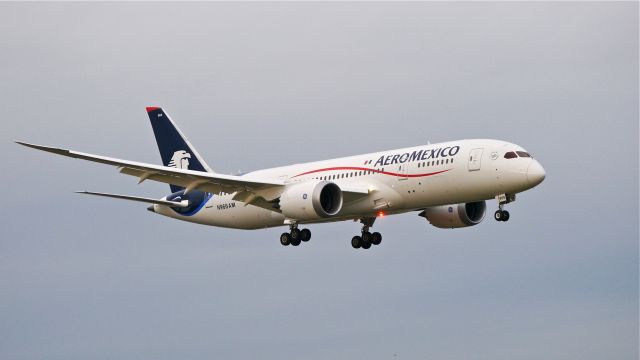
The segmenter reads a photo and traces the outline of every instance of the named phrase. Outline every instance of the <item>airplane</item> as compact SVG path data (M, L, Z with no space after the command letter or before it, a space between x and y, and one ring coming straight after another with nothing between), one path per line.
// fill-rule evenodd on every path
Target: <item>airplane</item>
M163 165L155 165L16 141L20 145L64 156L115 166L124 174L137 177L138 184L148 180L169 184L172 193L160 199L89 191L78 193L149 203L148 211L172 218L199 224L238 229L255 229L288 226L290 230L280 235L280 244L296 246L311 239L311 231L302 225L352 220L362 223L361 233L351 238L351 247L365 249L381 244L382 236L379 232L369 232L376 219L384 216L415 212L437 228L458 228L478 225L485 217L487 200L496 199L498 206L493 219L503 222L509 220L510 214L503 206L516 200L516 194L533 188L545 179L545 169L526 150L515 144L504 141L487 139L470 139L445 142L253 171L238 175L227 175L214 172L163 109L155 106L146 108L160 153Z

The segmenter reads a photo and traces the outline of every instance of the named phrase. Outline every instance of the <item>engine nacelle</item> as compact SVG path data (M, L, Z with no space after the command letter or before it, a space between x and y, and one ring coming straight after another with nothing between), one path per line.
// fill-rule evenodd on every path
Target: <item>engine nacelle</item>
M305 182L288 185L280 197L279 205L283 215L290 219L301 220L312 220L324 218L335 215L341 210L343 202L343 195L339 186L332 182L326 181L309 181Z
M478 201L480 202L475 202L447 205L432 207L426 209L419 215L426 218L429 222L432 225L439 228L456 228L472 226L480 223L484 218L486 210L486 205L485 201Z

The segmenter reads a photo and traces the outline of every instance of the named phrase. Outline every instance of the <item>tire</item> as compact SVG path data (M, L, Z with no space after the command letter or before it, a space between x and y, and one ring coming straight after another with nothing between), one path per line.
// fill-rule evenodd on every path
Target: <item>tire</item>
M291 241L291 245L295 246L299 246L301 244L301 240L299 238L297 239L292 239Z
M371 243L374 245L380 245L382 239L382 235L378 232L374 232L373 234L372 232L372 236Z
M305 228L301 230L301 241L306 242L310 240L311 236L311 232L310 230Z
M503 221L502 218L503 220L503 215L501 210L497 210L494 214L494 219L497 221Z
M286 246L288 246L291 242L291 237L289 233L282 233L280 237L280 241L281 245Z
M300 240L301 238L301 232L299 229L295 228L293 228L290 233L291 235L292 240Z
M371 242L372 236L373 235L369 232L363 232L362 234L362 238L363 242Z
M510 213L507 211L503 211L502 217L502 221L508 221L510 217Z
M362 246L362 238L359 236L354 236L351 241L351 244L354 249L358 249L359 248Z
M367 241L363 241L361 246L362 246L363 249L369 249L371 246L371 242Z

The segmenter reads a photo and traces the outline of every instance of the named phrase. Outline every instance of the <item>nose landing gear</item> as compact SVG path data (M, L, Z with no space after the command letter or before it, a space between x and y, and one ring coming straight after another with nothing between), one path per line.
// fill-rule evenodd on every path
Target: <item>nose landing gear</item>
M504 222L508 221L510 217L510 213L504 209L504 205L505 205L516 200L515 194L502 194L495 197L498 202L499 208L494 214L494 219L497 221L504 221Z
M494 214L494 219L497 221L508 221L510 216L509 212L505 210L497 210Z

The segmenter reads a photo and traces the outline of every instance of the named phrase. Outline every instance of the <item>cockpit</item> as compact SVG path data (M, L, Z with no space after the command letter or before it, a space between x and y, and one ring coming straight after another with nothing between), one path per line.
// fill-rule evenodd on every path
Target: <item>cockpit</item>
M528 153L524 151L509 151L511 152L506 152L504 156L505 159L511 159L520 157L525 158L531 158L531 155Z

